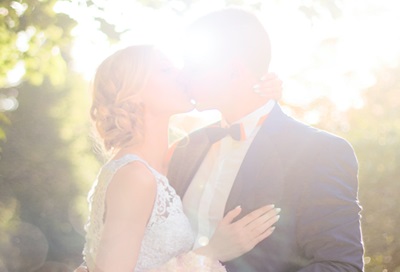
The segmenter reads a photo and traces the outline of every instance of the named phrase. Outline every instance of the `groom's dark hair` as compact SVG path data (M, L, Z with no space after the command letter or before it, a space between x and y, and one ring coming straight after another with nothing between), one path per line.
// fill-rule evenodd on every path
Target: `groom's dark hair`
M204 16L195 21L188 29L187 33L187 37L199 35L197 33L206 33L209 38L213 40L217 56L216 61L223 60L228 60L234 58L239 58L244 61L253 72L260 76L266 73L269 67L271 56L271 48L269 36L263 25L253 13L240 8L227 8L221 10L215 11Z

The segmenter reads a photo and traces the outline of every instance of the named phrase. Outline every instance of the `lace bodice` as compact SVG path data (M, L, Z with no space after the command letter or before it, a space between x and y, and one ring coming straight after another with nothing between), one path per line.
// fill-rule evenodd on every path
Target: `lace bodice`
M86 242L83 253L86 262L89 269L93 269L98 248L104 225L105 202L106 190L113 176L118 169L127 164L134 161L140 161L146 165L154 175L157 185L157 193L152 213L146 228L135 270L135 272L145 271L159 266L174 257L191 249L194 239L190 224L183 212L181 200L169 183L166 177L159 173L136 155L129 154L117 160L113 160L103 166L89 194L89 202L90 216L88 222L85 227L86 233ZM131 181L134 182L134 176Z

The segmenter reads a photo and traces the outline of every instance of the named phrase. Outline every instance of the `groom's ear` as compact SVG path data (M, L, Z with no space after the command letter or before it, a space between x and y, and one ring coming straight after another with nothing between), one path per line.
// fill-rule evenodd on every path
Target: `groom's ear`
M245 67L243 61L239 59L232 59L234 60L230 61L229 65L227 65L227 69L229 69L229 74L231 79L236 81L241 79L244 76L245 72Z

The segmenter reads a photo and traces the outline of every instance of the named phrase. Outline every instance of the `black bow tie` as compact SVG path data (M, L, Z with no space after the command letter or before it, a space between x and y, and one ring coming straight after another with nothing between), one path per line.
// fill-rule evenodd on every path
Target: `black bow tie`
M234 124L227 128L223 128L218 126L211 126L207 128L206 129L207 136L208 136L211 143L214 143L229 135L235 140L239 141L243 139L242 134L241 124Z

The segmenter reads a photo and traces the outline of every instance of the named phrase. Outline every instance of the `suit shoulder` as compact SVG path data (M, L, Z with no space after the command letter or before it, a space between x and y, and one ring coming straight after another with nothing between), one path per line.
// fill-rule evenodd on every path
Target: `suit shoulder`
M293 118L289 117L289 121L286 129L292 131L294 136L300 140L302 137L307 139L311 139L314 145L319 144L325 145L326 144L334 144L351 147L351 144L347 140L340 136L328 131L314 127Z
M355 158L355 154L353 148L349 142L343 138L339 136L329 132L309 125L294 119L290 117L286 116L281 131L274 137L275 144L282 154L286 154L290 158L289 161L301 161L304 163L307 161L313 161L328 157L339 159L340 158Z

